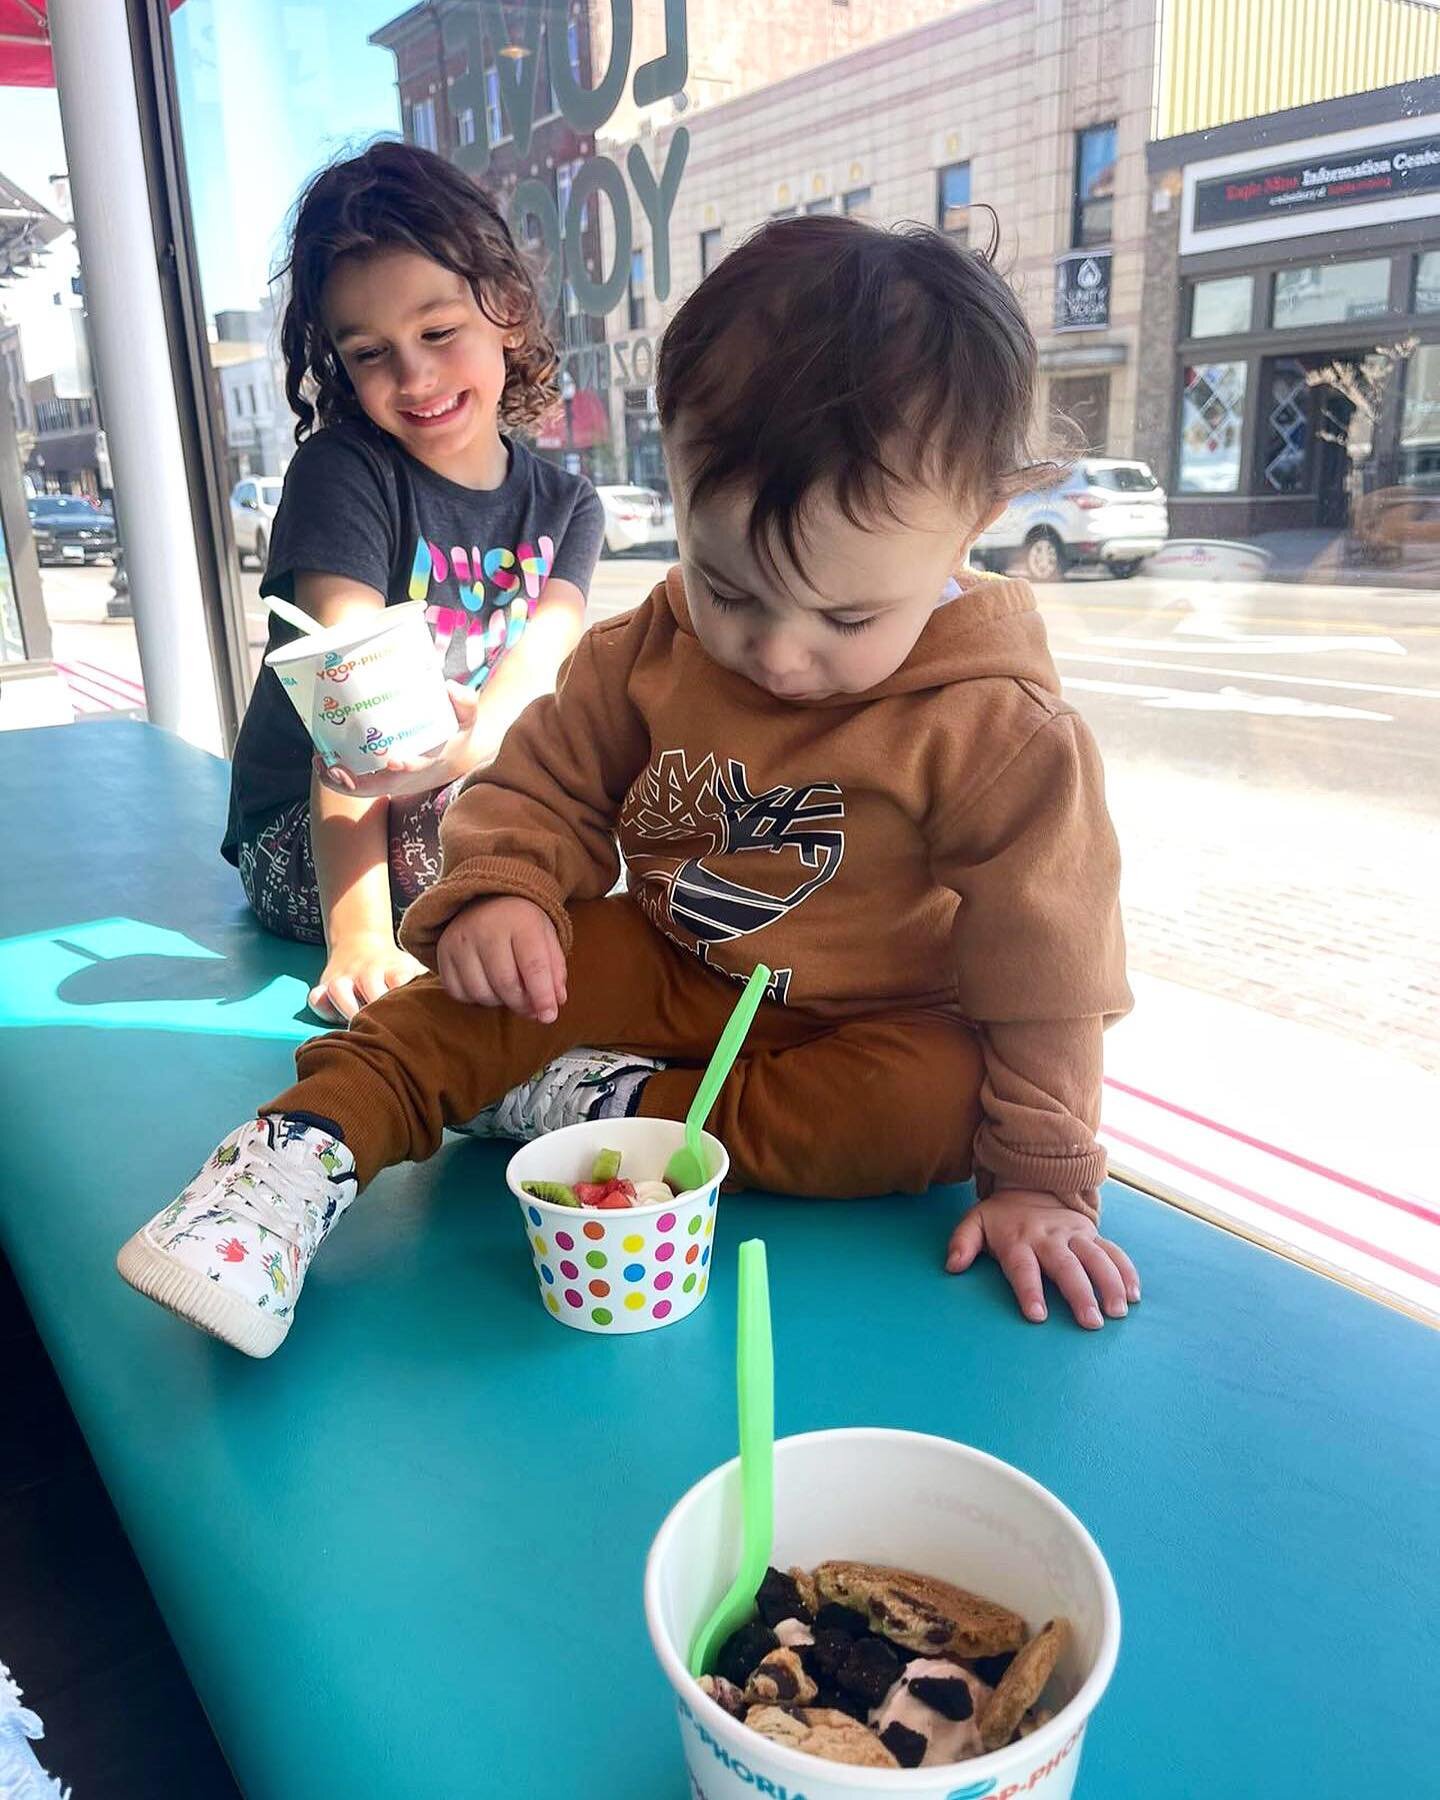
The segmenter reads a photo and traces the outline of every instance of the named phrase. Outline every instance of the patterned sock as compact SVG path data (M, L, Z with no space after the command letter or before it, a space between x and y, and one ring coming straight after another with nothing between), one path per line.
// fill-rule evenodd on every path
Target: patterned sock
M341 1142L345 1142L345 1135L338 1123L326 1117L303 1111L288 1111L284 1117L328 1134Z

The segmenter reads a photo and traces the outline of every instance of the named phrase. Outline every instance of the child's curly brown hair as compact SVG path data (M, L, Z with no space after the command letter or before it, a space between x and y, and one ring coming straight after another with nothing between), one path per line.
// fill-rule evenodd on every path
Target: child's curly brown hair
M325 168L310 181L296 205L287 260L279 272L290 284L281 330L287 398L297 417L297 444L313 430L361 412L352 384L324 326L320 304L324 284L339 257L395 248L417 251L467 280L486 318L502 330L523 332L519 346L506 351L506 376L498 410L502 424L530 426L548 411L557 398L557 352L545 324L535 281L495 201L460 170L435 153L393 140L380 140L360 154Z

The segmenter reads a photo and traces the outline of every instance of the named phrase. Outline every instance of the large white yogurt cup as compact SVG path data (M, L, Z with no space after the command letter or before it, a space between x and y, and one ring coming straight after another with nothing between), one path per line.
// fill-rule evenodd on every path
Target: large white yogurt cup
M325 763L359 775L377 772L392 758L408 759L435 750L456 732L455 716L422 601L392 606L362 621L349 621L300 638L266 656Z
M916 1770L870 1770L827 1762L776 1744L743 1726L703 1693L687 1672L694 1633L727 1589L741 1554L741 1503L738 1459L712 1471L682 1497L661 1526L648 1556L644 1594L648 1628L658 1657L676 1696L682 1741L694 1793L711 1800L754 1800L757 1792L783 1800L1016 1800L1068 1800L1075 1785L1085 1727L1111 1676L1119 1646L1119 1605L1107 1564L1079 1520L1053 1495L1019 1470L981 1451L944 1438L876 1428L852 1428L779 1439L775 1447L775 1536L771 1562L781 1568L838 1559L899 1566L954 1582L1022 1613L1033 1631L1055 1615L1068 1617L1073 1632L1042 1703L1057 1709L1053 1720L1016 1744L969 1761Z
M634 1117L580 1123L543 1136L517 1151L507 1167L507 1181L521 1209L542 1303L553 1317L577 1329L608 1335L631 1335L677 1323L694 1312L709 1292L719 1192L730 1163L720 1140L702 1132L702 1154L710 1175L704 1185L665 1202L614 1210L565 1207L524 1193L525 1181L572 1183L590 1179L597 1155L607 1149L621 1152L621 1176L635 1181L661 1178L668 1160L685 1141L685 1125L671 1120Z

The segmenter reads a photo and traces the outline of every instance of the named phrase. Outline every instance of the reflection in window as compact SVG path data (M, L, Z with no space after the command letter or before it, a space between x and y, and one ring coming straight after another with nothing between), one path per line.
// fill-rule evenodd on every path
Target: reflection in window
M1239 484L1246 383L1246 364L1236 361L1189 367L1184 370L1178 486L1183 493L1235 493Z
M1317 264L1276 273L1271 321L1276 329L1367 319L1385 313L1389 307L1390 261L1387 257L1354 262Z
M961 242L968 242L971 193L971 179L970 164L965 162L943 166L937 173L937 222L940 229Z
M1195 338L1243 333L1251 328L1254 280L1250 274L1195 282L1193 290L1190 335Z
M1265 407L1264 434L1260 458L1262 475L1267 491L1288 495L1306 491L1307 457L1310 437L1311 389L1307 379L1306 364L1297 358L1280 358L1268 365L1261 387Z
M700 270L702 277L706 275L718 264L722 254L722 232L720 228L712 228L701 231L699 238L700 260Z
M488 141L493 146L501 142L505 135L505 130L498 67L491 65L485 69L485 106Z
M871 188L867 186L846 191L841 197L841 209L845 215L865 219L871 217Z
M434 98L415 102L411 112L411 128L413 140L418 146L433 151L438 150L436 106Z
M643 328L645 321L645 269L643 249L637 248L632 251L627 295L628 325L631 330Z
M1440 311L1440 251L1428 251L1419 256L1417 267L1414 306L1415 312L1427 312Z
M1077 134L1072 239L1073 247L1084 248L1109 244L1112 236L1112 217L1117 147L1117 129L1114 121L1088 128Z
M831 196L826 198L810 201L805 204L804 210L807 215L830 213L835 210L835 198Z
M1426 344L1417 348L1408 363L1400 432L1400 474L1402 482L1440 493L1440 344Z
M773 211L769 216L775 220L779 220L791 218L796 216L796 208L792 206Z
M476 143L476 116L473 108L466 107L459 114L457 120L457 138L460 146L467 146Z

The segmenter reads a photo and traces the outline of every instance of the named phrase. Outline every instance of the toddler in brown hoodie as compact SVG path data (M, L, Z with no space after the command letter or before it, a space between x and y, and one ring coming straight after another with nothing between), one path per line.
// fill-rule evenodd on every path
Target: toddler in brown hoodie
M1043 1319L1045 1274L1088 1327L1140 1297L1131 1260L1097 1232L1102 1031L1129 1006L1117 895L1118 857L1094 741L1062 694L1033 597L1024 583L968 574L967 550L1026 477L1036 353L1021 307L987 260L928 230L886 231L821 215L766 226L707 277L669 324L659 360L658 403L675 500L680 565L631 613L588 632L551 695L532 705L445 817L442 879L406 913L401 941L431 971L298 1051L299 1081L227 1138L190 1187L121 1250L120 1271L144 1292L254 1355L283 1340L310 1257L358 1190L386 1165L433 1154L446 1126L524 1139L587 1118L630 1113L683 1118L741 981L763 960L773 985L711 1119L741 1185L795 1194L878 1195L975 1177L980 1197L952 1233L946 1267L958 1273L985 1248L999 1261L1027 1317ZM265 1257L283 1249L283 1290Z

